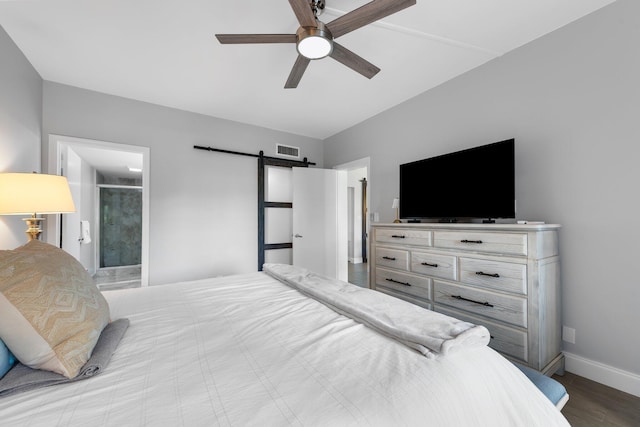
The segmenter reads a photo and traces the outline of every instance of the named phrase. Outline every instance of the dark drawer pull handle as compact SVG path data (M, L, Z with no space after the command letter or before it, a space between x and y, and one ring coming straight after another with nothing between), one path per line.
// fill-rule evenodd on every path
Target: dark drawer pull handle
M481 244L484 242L481 240L470 240L464 239L459 242L464 243L470 243L477 244Z
M403 238L404 240L405 236L403 235L393 235L390 237L395 238Z
M438 266L438 264L433 264L425 262L423 262L420 264L425 266L437 268Z
M450 297L460 300L462 300L485 306L490 307L494 307L494 305L493 305L488 302L481 302L465 298L459 295L453 295Z
M481 271L479 271L474 274L479 275L491 277L498 278L501 276L499 274L495 273L493 274L489 273L485 273Z
M391 257L383 256L382 258L386 260L390 260L395 261L396 259L395 257Z
M385 280L391 282L406 286L411 286L411 284L406 282L401 282L390 278L386 278Z

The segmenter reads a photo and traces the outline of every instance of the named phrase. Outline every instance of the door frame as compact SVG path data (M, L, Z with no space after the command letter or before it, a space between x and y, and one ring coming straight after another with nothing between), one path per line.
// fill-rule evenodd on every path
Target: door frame
M141 259L141 286L149 286L149 234L150 186L150 147L145 147L109 142L61 135L49 134L48 145L48 173L57 175L61 175L62 169L62 153L66 147L89 147L112 151L140 153L143 159L142 184L142 196L143 200L142 213L142 236ZM61 222L60 215L47 215L47 226L46 242L58 247L61 237L60 226Z
M348 171L357 169L366 168L367 192L366 202L365 205L367 213L365 217L366 223L365 231L366 235L366 247L370 249L369 240L369 234L372 220L370 212L370 205L372 190L371 192L372 185L370 177L371 177L371 158L368 157L363 158L337 165L334 166L333 169L344 170ZM367 250L367 254L371 251Z

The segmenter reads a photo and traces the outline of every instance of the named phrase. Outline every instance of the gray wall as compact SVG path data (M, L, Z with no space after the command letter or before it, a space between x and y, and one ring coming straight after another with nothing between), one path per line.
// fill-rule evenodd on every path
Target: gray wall
M0 26L0 172L40 172L40 149L42 106L42 80L39 75L6 33ZM11 249L25 243L27 238L24 232L27 228L21 216L0 216L0 249Z
M262 149L266 155L274 155L276 142L301 147L301 154L322 165L322 141L118 97L45 81L43 105L43 148L47 144L49 133L133 145L150 147L150 285L221 275L257 271L257 159L253 158L195 150L193 145L203 145L257 154ZM43 158L43 165L48 164L48 159Z
M519 218L562 224L561 243L564 324L576 329L576 345L564 343L565 350L590 360L640 375L637 326L640 322L640 264L638 257L640 198L640 125L640 1L621 0L616 3L364 122L325 141L325 168L366 156L371 156L371 212L379 212L383 223L393 220L392 200L398 193L398 164L513 137L516 141L516 193ZM432 185L447 185L445 179Z

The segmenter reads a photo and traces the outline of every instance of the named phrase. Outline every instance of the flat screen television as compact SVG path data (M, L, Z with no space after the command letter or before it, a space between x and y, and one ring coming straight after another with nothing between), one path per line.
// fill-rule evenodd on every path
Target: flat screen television
M485 219L486 221L499 218L515 218L515 200L514 139L507 140L400 165L399 215L401 219L414 220L435 220L445 222L454 222L458 220Z

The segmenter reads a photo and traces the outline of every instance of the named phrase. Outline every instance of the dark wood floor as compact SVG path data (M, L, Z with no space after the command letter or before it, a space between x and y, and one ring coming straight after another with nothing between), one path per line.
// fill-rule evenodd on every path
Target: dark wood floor
M561 412L574 427L610 426L623 427L640 427L640 398L567 372L564 376L555 375L552 377L564 385L569 395L569 400Z

